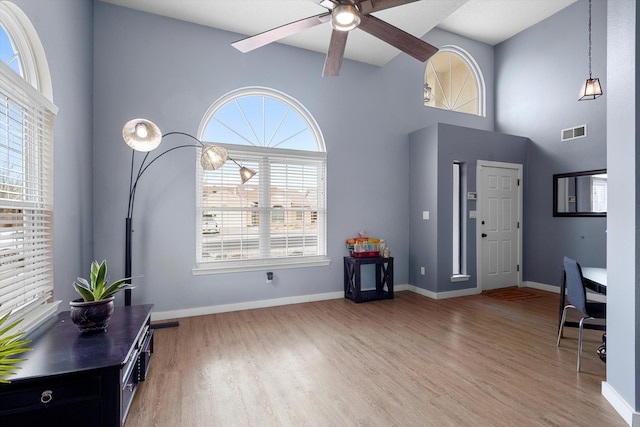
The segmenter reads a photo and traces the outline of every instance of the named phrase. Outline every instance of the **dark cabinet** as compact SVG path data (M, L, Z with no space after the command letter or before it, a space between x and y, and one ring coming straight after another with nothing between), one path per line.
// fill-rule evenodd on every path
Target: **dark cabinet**
M394 299L394 284L393 257L365 257L361 258L351 257L344 257L344 297L358 303L383 299ZM361 265L373 264L375 267L375 280L373 289L365 290L362 289L362 282Z
M0 426L48 426L54 422L74 425L111 427L123 425L138 384L146 377L153 350L153 332L150 328L151 305L120 307L115 309L107 331L88 335L81 334L69 318L69 312L58 313L57 317L27 336L31 341L30 346L33 350L22 355L27 358L16 375L9 377L12 383L0 385Z

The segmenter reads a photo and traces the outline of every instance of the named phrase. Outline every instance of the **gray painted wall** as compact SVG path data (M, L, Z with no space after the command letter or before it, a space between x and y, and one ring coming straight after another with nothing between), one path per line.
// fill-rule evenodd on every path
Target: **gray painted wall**
M581 0L535 26L498 45L495 50L496 68L496 131L526 136L530 138L525 171L524 204L524 237L523 280L546 284L561 285L562 258L566 255L578 260L584 265L606 266L606 218L561 218L552 216L552 174L606 168L606 110L607 88L606 47L606 1L595 0L592 5L592 71L594 77L599 77L604 87L604 95L596 100L578 102L578 90L588 76L587 43L588 1ZM561 129L587 124L587 137L567 142L560 142Z
M54 289L55 299L64 301L58 309L69 310L68 301L78 297L70 284L80 275L86 275L92 258L93 245L92 184L92 112L93 98L92 93L93 79L93 2L82 0L60 0L52 1L30 0L13 0L26 14L34 26L45 50L52 80L54 101L59 110L55 119L54 142Z
M639 11L635 0L617 0L608 2L608 67L607 138L609 190L608 240L607 247L608 282L610 286L607 296L608 309L607 318L607 382L630 407L637 412L640 405L640 391L638 371L640 356L640 345L638 309L640 305L638 287L640 268L638 245L638 220L640 216L638 194L640 176L638 166L638 123L639 75L638 36ZM636 415L633 425L638 425L639 420Z
M265 285L265 272L254 272L197 276L190 274L195 262L194 154L187 150L172 153L148 171L139 187L134 214L134 275L142 275L133 294L133 303L155 303L156 312L341 291L343 284L342 258L345 253L344 240L361 230L386 239L395 259L395 282L408 284L409 224L409 133L439 121L491 130L494 122L492 111L484 118L422 107L422 85L425 65L403 54L382 69L346 60L339 78L320 78L325 55L274 44L245 55L238 52L229 45L242 36L97 2L95 8L94 190L101 196L94 199L95 257L108 259L114 273L123 270L124 224L131 152L122 141L121 128L128 119L141 116L155 121L164 132L177 130L195 134L208 107L226 92L245 86L266 86L285 92L307 107L323 131L328 153L328 255L332 262L329 267L276 270L273 285ZM434 44L455 43L471 53L484 70L489 96L488 105L493 105L493 48L441 31L434 31L427 40ZM166 147L184 142L177 138L165 141Z
M452 266L453 187L452 166L454 160L463 163L466 174L467 191L476 192L476 169L478 160L525 164L528 139L521 137L444 124L437 124L410 134L410 192L411 196L410 227L411 232L410 245L409 284L435 292L443 292L477 287L476 246L476 219L469 219L469 211L476 210L476 202L466 200L465 219L467 226L467 241L466 248L467 272L471 277L468 281L451 282ZM430 212L429 220L422 220L422 213L425 209ZM425 266L425 276L420 274L420 266Z

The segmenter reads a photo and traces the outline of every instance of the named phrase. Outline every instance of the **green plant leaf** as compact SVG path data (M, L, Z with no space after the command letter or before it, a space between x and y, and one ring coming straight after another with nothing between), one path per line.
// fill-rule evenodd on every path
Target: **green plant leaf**
M21 367L13 366L17 363L27 360L23 358L11 358L8 356L12 356L30 351L31 349L24 346L32 341L23 339L17 339L26 333L22 331L9 335L6 334L23 320L21 319L0 329L0 383L9 383L10 381L1 377L13 374ZM0 327L6 322L9 317L9 312L0 318Z
M85 302L92 301L94 301L94 296L93 292L89 289L75 282L74 281L73 285L75 289L81 296Z

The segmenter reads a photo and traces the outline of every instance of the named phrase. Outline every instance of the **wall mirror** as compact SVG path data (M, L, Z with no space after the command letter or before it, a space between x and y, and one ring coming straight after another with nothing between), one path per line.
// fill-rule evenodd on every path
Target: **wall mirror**
M592 216L601 217L606 216L607 208L607 173L606 169L595 170L553 175L553 216Z

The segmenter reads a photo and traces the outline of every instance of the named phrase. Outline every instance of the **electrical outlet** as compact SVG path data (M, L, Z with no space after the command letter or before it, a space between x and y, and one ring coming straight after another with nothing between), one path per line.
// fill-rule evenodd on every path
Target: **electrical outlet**
M425 275L425 267L420 267L420 273L421 275Z

